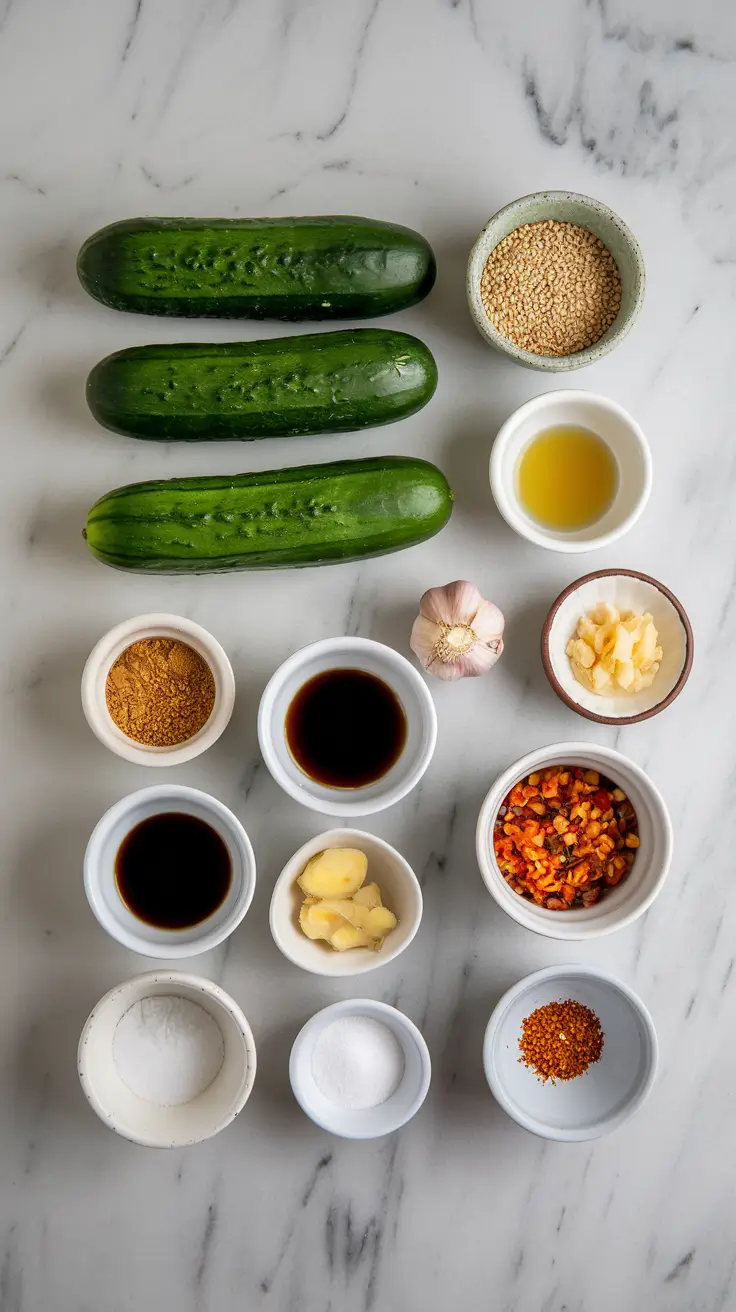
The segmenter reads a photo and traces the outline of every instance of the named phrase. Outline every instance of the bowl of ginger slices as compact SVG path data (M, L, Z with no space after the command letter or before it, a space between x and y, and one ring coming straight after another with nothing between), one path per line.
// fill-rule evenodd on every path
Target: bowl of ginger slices
M363 974L395 959L411 942L419 929L423 907L422 891L414 871L402 855L385 840L359 829L336 828L325 832L306 842L287 862L274 886L269 916L272 938L283 955L298 967L318 976L339 977Z

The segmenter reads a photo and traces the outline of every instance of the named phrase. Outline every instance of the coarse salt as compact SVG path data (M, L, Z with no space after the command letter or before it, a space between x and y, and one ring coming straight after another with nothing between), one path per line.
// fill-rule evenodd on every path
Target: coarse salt
M176 1106L189 1102L206 1090L218 1074L224 1059L224 1042L221 1029L215 1020L203 1007L181 996L148 996L133 1004L119 1020L113 1039L113 1060L119 1077L129 1090L143 1100L162 1106Z
M321 1094L332 1103L346 1109L363 1110L381 1105L396 1091L403 1077L405 1066L403 1048L390 1028L373 1017L354 1015L335 1020L321 1031L314 1044L311 1067L314 1081Z

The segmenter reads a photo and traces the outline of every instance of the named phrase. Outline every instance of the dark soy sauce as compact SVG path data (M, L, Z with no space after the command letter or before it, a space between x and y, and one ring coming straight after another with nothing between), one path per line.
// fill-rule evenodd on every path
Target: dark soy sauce
M407 729L405 713L398 698L391 688L377 676L360 669L345 668L325 671L308 680L295 695L287 711L285 728L288 748L297 765L315 782L334 788L359 788L372 784L384 776L398 760L406 742Z
M230 889L232 874L230 854L225 842L211 826L199 818L184 813L160 813L143 820L126 835L117 852L115 863L115 881L120 896L131 913L143 922L160 929L178 930L194 927L208 918L222 905Z

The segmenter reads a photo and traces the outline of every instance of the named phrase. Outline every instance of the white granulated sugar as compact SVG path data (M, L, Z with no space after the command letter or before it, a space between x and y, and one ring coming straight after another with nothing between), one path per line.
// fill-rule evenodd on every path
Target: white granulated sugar
M312 1052L312 1075L319 1092L332 1103L347 1109L364 1110L382 1104L395 1092L404 1074L404 1052L390 1027L368 1016L354 1015L335 1020L318 1035Z
M163 1106L175 1106L189 1102L209 1087L221 1068L224 1058L224 1039L219 1025L204 1008L182 997L174 996L151 996L136 1002L120 1019L113 1038L113 1059L119 1077L130 1091L146 1101Z

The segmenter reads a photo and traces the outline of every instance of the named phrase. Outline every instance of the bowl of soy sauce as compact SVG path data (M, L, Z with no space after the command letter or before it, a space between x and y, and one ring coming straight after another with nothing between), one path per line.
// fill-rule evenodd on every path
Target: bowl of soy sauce
M255 886L255 860L249 838L236 816L216 798L193 788L170 784L147 788L124 797L103 815L90 837L84 860L85 891L92 911L104 929L125 946L146 956L173 959L200 954L225 940L241 922L251 903Z
M432 760L438 726L432 697L421 675L403 656L383 644L356 636L319 641L299 650L279 667L266 687L259 707L258 732L262 756L275 781L291 796L309 808L335 816L372 814L396 803L416 786Z

